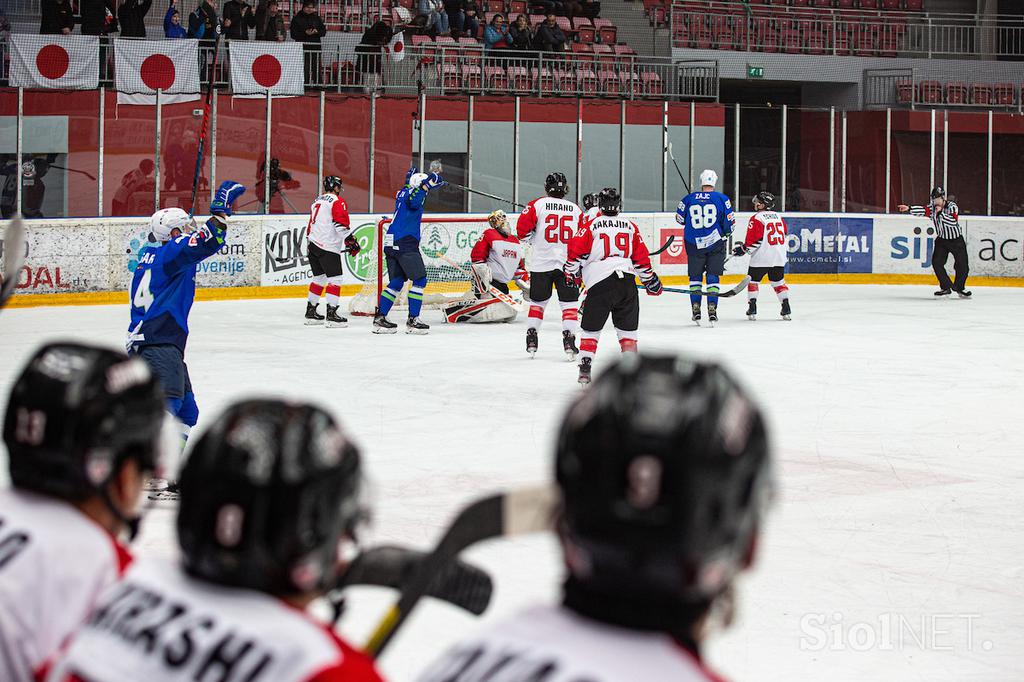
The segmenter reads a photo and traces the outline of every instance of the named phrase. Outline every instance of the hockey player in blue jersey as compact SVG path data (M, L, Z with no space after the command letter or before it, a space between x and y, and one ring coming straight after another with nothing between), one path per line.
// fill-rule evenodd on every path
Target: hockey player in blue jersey
M689 287L691 291L700 291L705 274L708 292L717 293L727 253L727 240L735 225L735 219L731 202L725 194L715 191L718 178L716 171L708 169L700 174L701 191L688 194L679 203L676 213L676 222L684 226L684 239L688 262ZM718 296L707 296L708 320L712 325L718 320L717 311ZM699 325L701 317L700 294L691 293L692 320Z
M394 334L398 326L387 319L388 314L401 292L406 281L412 281L408 294L409 314L406 325L406 332L412 334L427 334L430 327L419 320L427 279L425 267L420 250L421 224L425 200L430 189L444 185L445 181L439 176L440 164L433 164L431 173L419 173L415 166L408 172L405 185L396 195L395 211L384 239L383 252L386 259L389 281L387 286L381 293L372 331L376 334Z
M184 357L188 333L188 316L195 297L196 264L218 252L225 244L227 225L226 217L231 215L234 202L245 192L245 186L226 180L220 186L210 206L211 217L202 228L195 229L195 221L181 208L163 209L155 213L150 220L150 244L141 254L131 284L131 321L126 345L129 353L138 355L149 364L164 387L168 412L182 423L182 445L197 422L199 413Z

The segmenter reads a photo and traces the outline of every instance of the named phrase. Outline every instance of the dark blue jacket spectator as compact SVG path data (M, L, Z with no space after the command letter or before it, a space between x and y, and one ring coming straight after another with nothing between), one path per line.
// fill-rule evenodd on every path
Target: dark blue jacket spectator
M164 19L164 32L166 38L174 39L187 38L187 32L180 22L180 14L176 7L172 4L168 9Z

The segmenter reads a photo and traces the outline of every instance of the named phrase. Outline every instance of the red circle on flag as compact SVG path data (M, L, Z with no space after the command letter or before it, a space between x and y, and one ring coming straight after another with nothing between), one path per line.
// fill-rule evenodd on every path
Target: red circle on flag
M282 66L277 58L269 54L265 54L258 57L253 61L251 69L252 75L257 84L265 88L270 88L278 84L281 78L282 70Z
M404 42L400 40L393 45L392 50L393 54L401 53L404 49Z
M36 58L36 65L39 72L42 76L48 79L55 80L61 78L67 73L69 65L69 56L66 50L59 45L53 44L49 44L40 49Z
M140 75L144 84L152 90L169 90L175 82L175 67L171 59L163 54L152 54L142 62L140 69Z

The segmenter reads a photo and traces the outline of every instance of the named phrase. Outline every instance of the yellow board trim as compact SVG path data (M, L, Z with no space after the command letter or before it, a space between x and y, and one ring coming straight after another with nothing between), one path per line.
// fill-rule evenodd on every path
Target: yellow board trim
M926 274L845 273L841 274L786 274L787 282L795 284L865 284L888 285L913 284L936 285L934 276ZM101 292L21 294L12 297L7 303L8 308L22 308L48 306L128 304L128 295L126 291ZM220 300L299 298L304 297L309 289L306 285L261 286L200 288L196 290L196 299L201 301ZM970 277L970 286L1015 287L1024 287L1024 278ZM668 276L661 279L666 285L688 284L687 276ZM341 295L348 296L358 293L364 285L350 284L341 286ZM737 275L722 276L723 283L738 283L743 276Z

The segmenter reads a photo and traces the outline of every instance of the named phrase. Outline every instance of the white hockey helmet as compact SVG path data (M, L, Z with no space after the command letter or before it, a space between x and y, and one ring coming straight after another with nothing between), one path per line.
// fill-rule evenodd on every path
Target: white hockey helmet
M176 207L159 210L153 214L150 221L150 230L153 240L161 243L170 240L173 229L179 229L184 233L191 230L185 229L190 226L194 228L194 222L183 209Z
M709 169L705 169L700 174L699 178L701 186L707 186L716 187L718 180L718 174L713 170Z
M409 187L417 188L421 187L428 182L429 178L428 174L424 173L415 173L410 177L409 182Z

